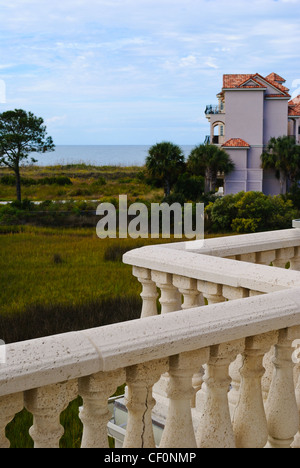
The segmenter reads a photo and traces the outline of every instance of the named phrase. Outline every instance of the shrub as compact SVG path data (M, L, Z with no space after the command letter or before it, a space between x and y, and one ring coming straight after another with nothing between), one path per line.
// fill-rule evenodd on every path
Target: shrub
M238 195L228 195L224 197L209 203L205 210L205 212L212 226L212 230L217 232L220 231L224 232L232 230L231 229L232 220L236 218L238 211L236 205L237 201L242 195L236 194Z
M182 195L185 201L193 201L195 202L200 200L204 191L204 187L205 181L204 177L200 176L191 175L186 172L178 177L178 179L174 187L173 193Z
M251 218L249 219L241 218L238 218L234 219L231 225L233 231L237 232L238 233L253 233L257 230L260 223L260 219L255 219Z
M209 204L206 209L206 215L208 219L208 224L213 231L222 231L224 232L232 230L241 233L254 232L290 228L293 219L297 218L299 214L297 209L293 205L292 201L284 198L283 196L267 196L260 192L241 192L235 195L228 195Z

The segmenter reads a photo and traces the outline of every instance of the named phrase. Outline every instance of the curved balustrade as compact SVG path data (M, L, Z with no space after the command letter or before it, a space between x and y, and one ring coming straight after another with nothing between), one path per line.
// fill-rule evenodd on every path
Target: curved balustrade
M107 424L111 417L107 401L119 386L126 383L127 426L123 446L127 448L155 447L152 419L158 414L164 421L164 429L159 443L161 448L227 448L300 447L299 417L300 403L300 357L297 348L300 338L300 270L300 230L291 230L207 240L202 245L196 242L142 248L125 254L124 261L133 266L133 273L142 285L142 319L93 329L7 345L5 350L6 360L0 367L0 448L10 447L5 435L5 427L23 407L33 414L33 425L30 431L35 447L57 448L64 429L60 426L60 414L79 394L83 400L80 416L83 426L82 448L108 447Z

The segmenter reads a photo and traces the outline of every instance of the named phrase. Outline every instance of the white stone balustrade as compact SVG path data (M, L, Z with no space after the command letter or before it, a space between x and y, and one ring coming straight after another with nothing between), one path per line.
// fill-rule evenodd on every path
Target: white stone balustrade
M84 401L79 415L83 425L82 448L107 447L108 399L121 384L127 384L125 401L128 413L124 448L150 448L155 446L151 417L155 414L156 400L161 397L155 390L159 379L164 376L164 397L167 402L164 429L160 443L161 448L207 447L224 448L300 447L299 413L300 409L300 367L294 348L300 339L300 229L289 230L207 240L203 243L195 242L144 247L125 254L124 262L133 265L133 273L141 283L143 304L141 320L6 345L6 362L0 365L0 447L10 446L5 434L5 427L24 406L34 415L34 421L30 433L36 447L56 448L63 433L59 417L70 401L80 395ZM158 314L157 299L161 303L161 314Z
M84 427L82 447L106 447L105 430L108 418L106 403L108 397L124 379L128 383L128 435L125 439L125 447L148 447L154 444L151 432L151 409L154 404L151 388L161 374L168 370L170 378L168 393L170 400L169 412L162 440L162 447L190 447L197 443L198 447L214 446L221 447L248 446L248 439L244 433L249 433L249 440L253 441L253 435L259 432L260 436L255 445L261 445L265 436L265 429L259 382L262 372L261 365L262 355L275 340L277 351L274 364L274 373L266 413L269 444L285 446L293 444L299 427L293 376L292 341L300 336L300 289L287 290L193 309L184 312L186 320L182 320L182 311L104 327L26 342L7 345L7 363L0 368L0 394L2 434L7 423L12 419L14 411L20 411L23 404L23 393L27 409L33 413L35 419L34 428L31 432L37 447L57 447L62 430L59 424L59 414L78 392L83 398L84 403L81 415ZM242 374L245 383L242 387L242 399L236 413L244 414L252 408L259 417L252 419L253 425L246 428L241 426L238 416L231 422L227 397L230 381L228 367L238 353L244 353L245 359ZM205 402L199 426L193 434L190 401L193 392L192 374L207 360L207 371L205 377ZM277 413L281 406L287 416L282 425Z

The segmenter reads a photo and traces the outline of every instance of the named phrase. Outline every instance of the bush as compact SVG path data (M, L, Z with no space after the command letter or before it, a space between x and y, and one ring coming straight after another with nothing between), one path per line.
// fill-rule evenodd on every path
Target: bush
M206 215L208 219L208 224L214 232L220 231L227 232L232 230L239 233L245 233L281 229L290 228L293 219L297 218L299 214L297 209L293 205L292 201L282 196L267 196L260 192L241 192L235 195L228 195L209 204L206 209Z
M237 219L234 219L231 225L233 231L234 231L238 233L253 233L257 231L259 224L260 220L255 218L256 219L235 218Z
M209 203L205 210L208 220L214 232L226 232L231 230L232 220L237 217L238 210L236 204L239 199L242 195L238 194L236 195L228 195L222 198L219 198L213 202Z
M201 200L204 189L205 179L201 176L190 175L189 173L185 173L180 175L174 187L173 193L177 195L177 197L179 193L185 201L193 201L195 202Z

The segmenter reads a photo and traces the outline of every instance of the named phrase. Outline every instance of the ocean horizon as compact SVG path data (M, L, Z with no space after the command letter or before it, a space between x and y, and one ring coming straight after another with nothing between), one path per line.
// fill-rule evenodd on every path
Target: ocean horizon
M153 145L57 145L54 152L51 152L43 154L33 154L32 156L39 162L35 163L40 166L66 165L71 164L83 164L99 166L105 166L109 165L118 166L143 166L147 157L149 148ZM177 145L181 147L186 157L188 157L191 151L196 145Z

